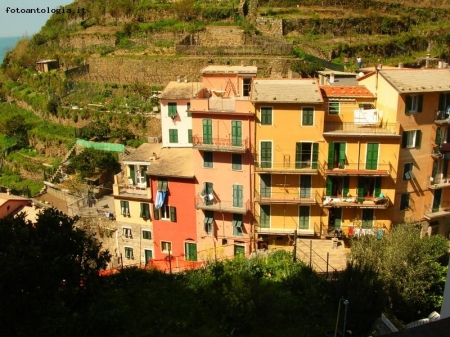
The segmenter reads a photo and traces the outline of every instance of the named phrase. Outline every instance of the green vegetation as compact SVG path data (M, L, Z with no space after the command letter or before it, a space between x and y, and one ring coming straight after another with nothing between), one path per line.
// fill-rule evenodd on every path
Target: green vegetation
M82 179L96 172L101 173L117 173L120 169L120 165L117 154L115 153L87 148L85 149L79 154L72 158L68 167L68 172L71 173L75 173L75 172L81 176Z

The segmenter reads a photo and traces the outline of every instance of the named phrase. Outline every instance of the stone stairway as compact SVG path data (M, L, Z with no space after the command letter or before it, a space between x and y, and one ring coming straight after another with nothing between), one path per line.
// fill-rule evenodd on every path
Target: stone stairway
M61 163L56 170L52 176L49 181L52 183L59 182L61 181L63 177L62 166L75 152L76 148L76 143L68 152L62 160Z
M306 264L309 265L312 259L311 265L314 270L322 273L328 271L329 272L345 270L346 266L349 249L345 247L343 241L339 239L337 246L333 246L333 241L329 239L297 239L297 258ZM328 257L328 270L327 267L327 255Z

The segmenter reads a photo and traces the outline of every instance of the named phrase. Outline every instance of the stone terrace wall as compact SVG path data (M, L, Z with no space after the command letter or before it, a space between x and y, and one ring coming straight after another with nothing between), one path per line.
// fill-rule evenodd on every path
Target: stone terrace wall
M208 26L205 31L199 32L199 41L201 45L205 47L212 46L240 46L244 44L244 34L243 30L238 27L232 26Z
M283 19L270 18L262 17L257 17L255 21L255 25L258 31L259 31L265 36L267 36L275 38L282 38L283 36Z

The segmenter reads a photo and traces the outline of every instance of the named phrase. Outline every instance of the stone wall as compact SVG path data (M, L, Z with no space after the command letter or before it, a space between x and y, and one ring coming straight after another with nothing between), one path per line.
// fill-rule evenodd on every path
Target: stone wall
M262 17L257 17L255 21L255 25L257 30L263 34L265 36L276 38L282 38L283 36L283 21L282 19Z
M87 34L71 36L70 37L62 38L59 42L60 47L65 48L83 49L92 46L96 45L100 46L115 47L115 39L114 35Z
M244 34L243 30L238 27L232 26L207 26L205 30L199 33L199 41L201 45L205 47L212 46L239 46L244 44Z

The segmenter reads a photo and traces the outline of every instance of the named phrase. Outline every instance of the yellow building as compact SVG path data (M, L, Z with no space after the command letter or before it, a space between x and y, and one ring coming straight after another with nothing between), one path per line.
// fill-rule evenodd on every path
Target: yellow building
M344 235L372 233L391 228L391 218L390 213L395 200L395 185L397 178L398 153L400 144L399 126L395 123L396 114L391 111L385 111L375 108L375 95L363 86L321 86L326 108L323 136L326 142L327 158L324 164L325 187L323 193L323 205L325 216L325 227L327 231L322 231L322 235L332 235L337 231L342 231Z
M259 247L278 245L285 245L292 241L295 229L299 236L312 236L321 231L321 221L322 213L320 205L323 185L322 171L326 153L322 135L324 118L323 101L317 80L306 79L284 80L255 79L252 94L256 117L254 156L255 173L254 178L254 213Z
M394 207L390 213L393 223L401 223L407 221L424 221L429 226L424 228L429 234L439 233L448 236L450 229L450 189L448 164L450 157L450 136L448 130L450 125L449 121L450 113L450 71L446 69L394 69L375 72L362 77L358 82L371 90L377 97L377 108L383 111L385 116L390 116L389 122L394 122L401 126L401 138L399 152L382 152L383 156L394 159L398 156L398 164L395 200Z

